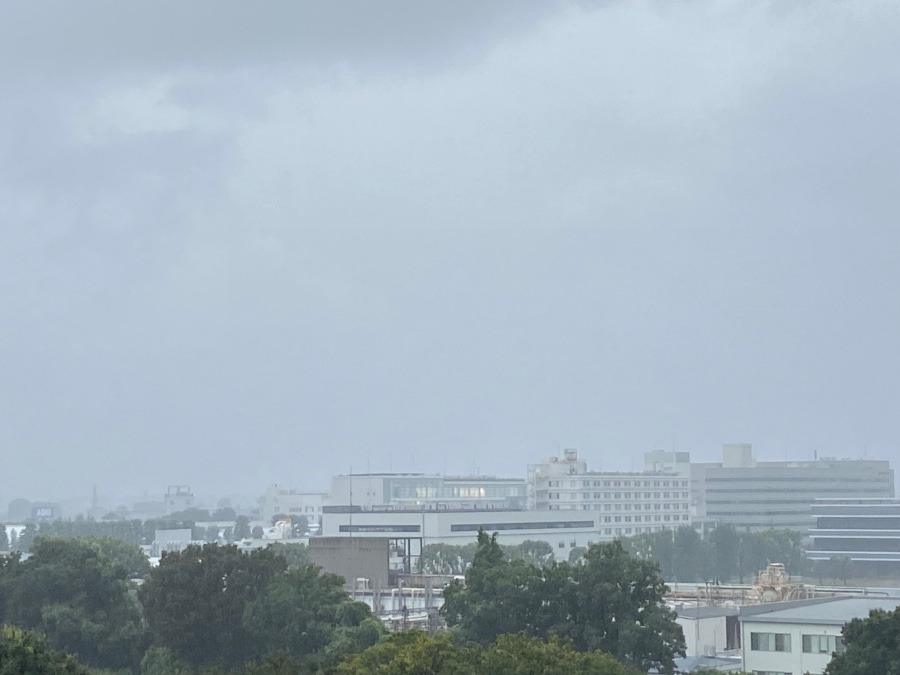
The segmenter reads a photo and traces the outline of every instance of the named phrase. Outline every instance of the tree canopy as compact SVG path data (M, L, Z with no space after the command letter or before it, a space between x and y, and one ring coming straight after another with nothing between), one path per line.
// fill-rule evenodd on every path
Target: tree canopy
M684 653L684 638L672 612L663 605L665 586L654 562L630 556L619 542L592 545L580 564L554 563L541 567L506 558L495 537L482 531L479 535L474 561L466 574L466 583L453 582L445 590L445 602L442 612L449 625L455 627L462 638L487 645L503 634L520 633L545 638L556 635L570 639L575 648L582 651L601 650L644 670L655 667L664 672L673 672L675 655Z
M0 629L0 675L89 675L89 671L79 665L73 656L53 649L41 635L15 626L3 625Z
M486 647L475 643L456 642L451 634L445 632L431 636L416 630L392 635L361 653L350 656L338 666L337 672L346 675L541 675L548 673L563 673L575 675L638 675L638 671L633 670L609 655L601 652L579 652L567 641L557 638L543 640L522 634L503 635Z
M825 670L826 675L900 675L900 607L892 611L878 610L871 611L868 618L860 618L854 619L844 626L842 633L846 649L844 653L835 655Z
M122 668L135 664L140 656L142 629L141 613L135 597L129 590L127 569L100 551L93 542L76 539L38 537L34 542L31 555L26 561L16 557L6 558L0 566L0 620L26 628L40 630L56 648L73 653L85 664Z

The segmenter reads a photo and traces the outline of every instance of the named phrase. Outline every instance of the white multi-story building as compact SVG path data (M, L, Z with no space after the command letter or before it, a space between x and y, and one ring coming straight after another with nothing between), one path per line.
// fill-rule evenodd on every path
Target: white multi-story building
M552 456L545 462L528 466L529 508L542 511L573 511L590 512L596 515L601 533L605 536L628 536L691 524L689 480L687 476L665 472L592 472L587 470L586 462L579 459L576 450L568 449L562 458Z
M744 606L740 609L742 661L744 671L758 675L817 675L823 673L833 654L843 652L842 627L854 618L866 618L871 610L878 609L893 611L900 603L900 599L850 598L828 599Z
M315 525L321 522L322 508L329 496L325 493L300 491L292 488L287 488L277 485L271 485L260 501L260 513L263 520L271 522L274 517L281 514L292 516L304 516L310 525Z
M465 545L475 542L479 528L491 534L497 533L499 542L505 545L517 545L527 541L545 541L551 545L557 559L566 560L571 549L613 539L613 534L603 535L600 520L595 513L547 512L491 509L481 510L467 509L461 510L427 509L420 511L405 509L364 509L358 506L331 506L324 509L322 535L328 537L386 537L399 540L415 540L416 546L440 543L458 545Z
M366 473L337 475L332 478L332 489L329 504L335 506L354 505L364 507L392 507L400 509L521 509L525 507L527 490L525 481L520 478L501 478L490 476L473 476L459 477L419 473Z

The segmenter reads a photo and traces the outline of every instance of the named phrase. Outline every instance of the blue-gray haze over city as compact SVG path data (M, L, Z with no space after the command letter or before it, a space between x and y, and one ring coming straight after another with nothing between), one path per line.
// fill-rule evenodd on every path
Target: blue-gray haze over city
M292 2L5 2L0 19L0 511L11 498L50 499L100 493L161 495L169 483L188 483L199 494L260 494L271 482L324 491L332 474L349 471L437 471L524 476L526 464L575 446L594 470L641 469L644 450L689 450L694 460L715 460L723 442L752 441L757 458L863 457L898 460L900 290L900 12L896 3L806 2Z

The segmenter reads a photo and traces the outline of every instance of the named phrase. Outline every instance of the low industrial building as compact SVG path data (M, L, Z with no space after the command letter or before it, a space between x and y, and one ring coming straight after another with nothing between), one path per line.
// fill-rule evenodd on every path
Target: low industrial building
M476 539L478 530L483 529L492 534L496 532L500 543L507 545L518 545L527 540L548 542L551 546L557 559L568 559L570 549L578 547L587 547L594 543L615 538L612 534L603 535L605 529L597 514L586 512L562 512L488 509L484 510L454 510L364 509L359 506L331 506L323 509L322 535L326 537L389 537L406 547L409 555L416 559L422 546L437 543L460 545L472 544Z
M708 657L723 656L733 656L740 653L740 626L738 616L739 611L736 606L715 605L705 606L687 606L680 605L675 607L676 621L682 628L685 639L687 657L703 656Z
M742 669L747 672L786 675L817 675L823 673L834 653L841 653L844 649L841 631L844 625L855 618L866 618L872 610L894 611L900 601L893 599L863 598L832 598L745 606L740 609L742 656Z

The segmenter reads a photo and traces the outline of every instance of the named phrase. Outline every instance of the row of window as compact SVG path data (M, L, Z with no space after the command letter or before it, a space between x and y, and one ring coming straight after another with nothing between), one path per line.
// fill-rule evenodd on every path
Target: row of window
M845 647L841 636L821 635L805 635L801 635L802 649L803 653L825 654L842 653ZM791 652L791 635L787 633L775 633L751 632L751 651Z
M607 480L602 481L596 480L592 481L588 480L565 480L553 479L548 481L548 487L573 487L571 488L583 487L672 487L676 488L681 487L685 488L688 487L688 481L680 481L676 480L668 481L641 481L637 480L633 481Z
M689 506L688 502L676 503L665 502L652 504L652 510L687 510ZM538 494L538 500L582 501L578 499L576 495L567 495L556 492L550 492L545 495ZM617 511L624 510L641 510L640 504L624 503L626 504L616 503L611 504L607 503L602 505L602 510L609 511L613 510ZM643 503L643 510L651 510L651 503ZM593 504L595 510L601 510L601 504ZM590 508L586 504L584 508Z

